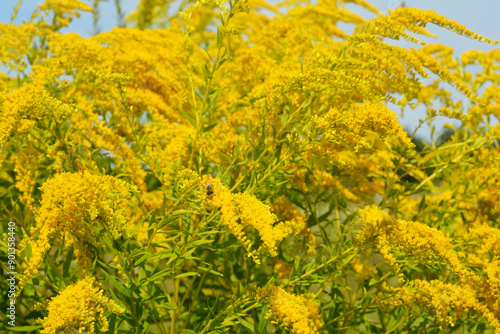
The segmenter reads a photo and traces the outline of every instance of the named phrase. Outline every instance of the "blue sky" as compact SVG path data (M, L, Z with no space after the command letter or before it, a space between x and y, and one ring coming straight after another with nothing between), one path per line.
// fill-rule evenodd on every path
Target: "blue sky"
M431 9L466 26L477 33L495 40L500 40L500 0L368 0L385 14L390 9L396 8L405 2L406 6L424 9ZM452 46L455 51L455 56L459 56L462 52L472 49L488 51L494 48L500 48L500 44L494 46L477 42L432 25L428 25L428 30L438 36L437 39L421 37L420 39L431 43L441 43ZM114 0L108 0L101 3L100 7L101 17L99 24L100 31L108 31L117 24L117 17ZM92 32L92 15L86 12L81 18L74 21L66 31L76 32L84 36L89 36ZM425 110L407 110L400 121L411 133L419 119L425 117ZM37 5L41 4L45 0L24 0L22 4L17 18L14 22L18 23L27 20ZM9 23L12 13L12 9L19 0L0 0L0 22ZM122 9L126 14L134 9L139 0L122 0ZM370 13L352 4L345 4L349 9L367 18L374 17ZM430 132L428 128L423 128L416 134L427 140L430 138ZM446 119L437 119L435 125L439 130L444 123L450 121ZM411 47L416 45L402 41L397 41L399 45ZM465 99L457 92L454 96L465 101ZM350 26L346 25L341 27L350 31ZM270 1L276 4L277 1Z

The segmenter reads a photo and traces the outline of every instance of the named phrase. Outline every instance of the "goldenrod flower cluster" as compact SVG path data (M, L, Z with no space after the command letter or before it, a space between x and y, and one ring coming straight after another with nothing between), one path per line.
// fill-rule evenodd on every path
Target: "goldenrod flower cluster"
M332 109L323 117L313 117L312 122L313 128L308 136L313 137L318 136L321 146L316 145L311 150L331 159L337 164L342 161L339 152L343 151L366 152L373 151L373 139L369 134L376 134L381 138L391 135L404 145L408 147L412 147L412 143L397 121L397 116L384 105L370 102L366 102L363 104L355 105L347 110L342 110Z
M33 232L37 237L32 239L32 256L30 260L21 285L29 279L37 270L47 252L57 239L66 235L74 237L75 246L81 253L81 259L84 264L88 261L84 256L88 251L87 243L97 246L101 243L99 233L107 234L112 239L117 239L122 236L129 237L128 219L129 213L129 200L132 194L136 191L135 187L121 180L109 176L97 174L88 170L77 173L61 173L46 182L41 188L42 192L41 206L37 211L36 221L37 225Z
M0 62L12 70L23 70L27 65L23 56L28 53L30 46L29 39L36 32L34 23L27 23L19 25L8 25L0 22ZM3 78L2 83L6 83L8 76Z
M100 284L92 277L88 277L68 286L56 296L51 299L47 306L48 316L44 318L40 321L44 328L39 333L46 334L55 334L62 330L66 332L79 332L96 333L96 328L101 332L105 332L109 331L109 323L104 313L108 310L115 314L121 315L125 310L111 299L104 295Z
M75 17L80 17L81 11L87 11L89 12L93 10L91 7L84 2L79 0L47 0L39 6L40 13L44 16L45 20L43 20L38 23L43 33L47 34L53 31L56 31L69 25ZM50 16L52 19L50 24L44 23Z
M18 89L8 93L3 99L2 104L3 111L2 115L4 120L0 125L0 147L4 146L10 135L13 131L17 130L20 125L24 125L25 129L29 122L40 121L47 117L65 117L76 111L75 109L67 104L65 104L53 97L45 90L43 86L45 82L34 81L33 83L25 85Z
M464 236L465 242L470 243L478 242L482 245L479 250L472 248L472 253L466 255L460 252L456 252L451 239L442 232L418 222L410 222L399 219L392 219L388 213L380 210L375 206L368 206L359 211L363 224L363 232L358 235L358 239L363 242L374 240L380 252L397 273L401 273L403 261L414 260L423 264L436 261L444 261L448 270L456 277L455 283L448 283L438 280L428 281L417 279L407 282L402 288L389 288L393 293L392 298L387 299L381 303L396 306L403 304L411 308L415 304L425 309L432 315L436 316L442 330L448 326L452 326L465 314L473 310L495 329L500 332L500 323L496 317L500 315L498 299L500 295L498 272L499 261L495 258L491 261L484 256L489 253L500 254L497 244L500 239L500 231L495 228L480 227L472 229ZM467 267L480 267L487 275L478 275ZM400 274L400 283L405 283Z
M372 239L376 240L377 246L386 259L394 268L397 272L401 269L394 254L398 251L404 251L407 255L424 262L426 260L436 256L447 262L452 272L460 278L466 281L470 278L470 274L460 262L457 254L453 251L453 247L451 241L443 232L418 222L410 222L400 219L394 220L385 212L380 210L375 206L368 206L359 211L363 224L363 232L358 235L358 240L363 241Z
M23 154L18 155L16 158L17 163L15 168L16 176L16 187L23 194L22 198L26 203L27 207L31 207L34 201L33 194L35 190L37 173L36 170L36 162L40 160L39 152L37 152L35 148L31 146L28 146L23 149Z
M269 301L270 308L266 318L273 319L276 324L283 324L285 328L295 334L311 334L318 333L318 331L323 325L319 311L319 305L307 295L295 295L284 290L283 288L275 286L271 286L259 290L257 298Z
M490 38L484 37L466 28L466 27L431 10L423 11L413 8L398 8L398 9L390 11L389 16L394 18L404 24L405 28L411 31L414 29L418 31L418 27L424 27L429 23L445 28L467 37L486 43L497 44L499 41L492 41Z
M457 321L473 311L487 321L497 334L500 332L500 323L496 314L478 299L474 290L467 287L463 287L453 284L448 284L438 280L427 281L418 279L411 282L406 287L396 288L393 290L394 296L389 300L381 301L381 304L388 303L394 306L404 305L410 308L411 311L418 315L423 310L433 315L439 324L439 329L444 332L448 331L448 327L454 327Z
M317 238L308 226L305 216L291 203L285 198L279 198L273 203L272 208L276 215L283 221L277 224L277 228L283 229L287 235L304 236L308 248L306 253L312 255L317 245Z
M276 243L282 240L288 235L287 230L283 224L279 225L275 225L278 220L277 216L271 213L270 207L264 204L252 195L245 193L232 194L218 179L214 179L213 184L215 191L212 201L213 205L220 208L223 221L232 233L245 248L254 261L261 262L258 258L258 252L262 249L266 249L272 257L277 255L277 250ZM262 244L257 250L252 250L252 244L246 235L245 230L246 226L252 226L259 234Z
M42 333L107 331L106 308L117 315L109 330L148 332L241 332L243 327L267 325L263 303L270 303L267 317L293 333L319 333L324 321L327 331L430 331L443 331L460 326L471 332L485 325L499 332L500 306L500 151L498 147L500 108L500 50L470 51L458 56L451 47L439 43L424 45L419 36L433 36L425 29L431 24L483 43L497 43L433 11L401 7L385 15L366 0L326 1L286 1L275 6L262 0L202 0L183 3L180 14L172 14L169 0L142 0L126 18L122 0L114 1L120 21L111 31L99 33L101 0L44 0L22 24L0 24L0 212L11 222L0 226L5 241L23 239L16 249L1 243L2 259L15 253L24 273L20 279L23 306L62 292L50 302ZM410 136L399 122L396 107L407 113L421 107L427 114ZM87 38L64 30L85 11L94 17L93 34ZM438 116L461 121L440 135L433 122ZM432 143L418 143L419 126L431 126ZM16 309L27 325L34 325L36 315L24 306ZM350 9L352 4L376 15L370 21ZM92 276L108 278L109 299ZM413 321L397 308L413 309L424 321ZM373 311L383 306L397 309L389 318ZM263 285L256 299L246 292ZM352 33L342 28L342 22L354 26ZM21 1L17 2L12 23L20 11ZM399 43L401 39L416 45L413 49ZM454 89L464 96L457 100Z

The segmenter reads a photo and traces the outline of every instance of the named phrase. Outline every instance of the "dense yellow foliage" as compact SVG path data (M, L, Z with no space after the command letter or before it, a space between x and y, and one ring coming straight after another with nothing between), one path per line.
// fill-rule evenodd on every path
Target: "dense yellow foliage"
M489 331L500 334L500 125L493 121L500 117L500 50L466 52L457 59L448 45L422 43L417 35L430 35L425 27L432 24L484 43L498 43L432 11L401 7L385 15L364 0L349 1L372 12L376 17L368 21L347 9L343 1L288 1L277 6L258 0L183 2L178 15L169 15L170 1L142 0L121 26L88 38L60 31L85 10L97 15L100 1L46 0L24 24L0 24L0 161L0 211L16 224L18 277L17 322L48 334L64 331L180 333L249 332L310 333ZM439 116L460 120L449 138L421 146L399 125L397 109L423 107L427 113L421 125ZM36 328L35 302L49 310ZM401 47L388 39L415 42L415 48ZM352 34L339 28L339 21L354 24ZM460 92L467 103L455 99L449 89Z

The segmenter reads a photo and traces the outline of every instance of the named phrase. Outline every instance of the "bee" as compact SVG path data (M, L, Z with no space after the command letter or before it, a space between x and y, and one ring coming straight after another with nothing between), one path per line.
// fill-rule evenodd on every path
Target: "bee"
M211 182L211 177L209 174L208 176L206 188L207 193L207 197L212 198L214 194L214 187L212 183Z

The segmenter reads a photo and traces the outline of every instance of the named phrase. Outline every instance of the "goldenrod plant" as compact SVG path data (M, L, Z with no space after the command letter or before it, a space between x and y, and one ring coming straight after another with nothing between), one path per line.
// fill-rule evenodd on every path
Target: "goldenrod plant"
M493 46L497 43L433 11L401 7L384 14L364 0L287 1L276 5L260 0L201 1L141 0L127 17L120 0L114 0L118 15L117 28L99 33L100 1L46 0L22 24L0 23L0 177L1 245L2 271L16 277L15 294L8 293L13 281L0 281L2 311L15 302L15 317L1 316L3 332L76 333L308 333L500 333L500 124L500 50L466 52L458 57L448 45L423 43L418 36L431 36L425 27L432 25ZM449 126L449 135L418 146L397 120L396 112L404 108L408 112L420 107L428 112L418 125L432 125L437 115L461 121ZM64 30L84 12L93 12L93 33L88 39ZM374 13L370 21L348 10L347 1ZM351 23L355 30L345 32L339 22ZM401 46L401 39L413 43L413 48Z

